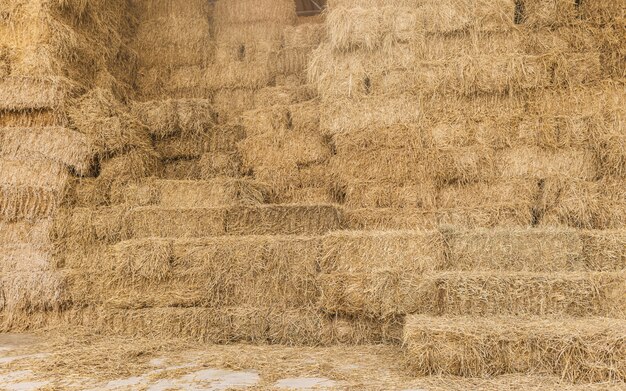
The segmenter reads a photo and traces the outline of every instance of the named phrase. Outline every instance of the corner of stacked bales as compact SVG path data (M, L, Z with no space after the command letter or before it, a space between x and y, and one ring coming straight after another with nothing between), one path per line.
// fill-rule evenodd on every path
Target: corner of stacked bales
M129 4L124 0L88 2L86 1L0 1L0 114L0 245L2 249L2 301L1 306L2 328L13 330L37 326L36 321L71 305L66 288L66 274L58 266L57 253L58 221L75 181L89 180L99 175L102 162L138 145L146 147L146 139L139 140L143 129L128 117L124 103L133 91L136 55L128 46L126 37L133 31L134 21L129 15Z

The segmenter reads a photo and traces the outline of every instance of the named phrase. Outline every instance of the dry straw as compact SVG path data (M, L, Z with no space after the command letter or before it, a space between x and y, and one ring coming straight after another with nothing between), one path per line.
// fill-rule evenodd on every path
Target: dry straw
M622 320L601 318L573 319L527 319L499 317L481 319L465 317L442 318L419 316L409 316L405 326L404 339L409 363L419 375L454 375L472 377L483 377L511 373L528 372L532 370L552 373L570 381L593 382L624 380L624 364L623 334L625 327Z

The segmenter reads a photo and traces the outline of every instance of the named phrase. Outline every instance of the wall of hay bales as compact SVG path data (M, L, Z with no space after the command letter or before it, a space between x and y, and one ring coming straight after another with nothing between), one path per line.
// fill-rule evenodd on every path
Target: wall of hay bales
M55 220L72 182L99 175L101 160L135 142L138 125L130 129L123 121L124 102L133 95L136 71L136 54L127 44L134 27L134 19L129 16L129 4L124 0L86 2L82 1L0 1L0 118L0 237L2 277L0 315L3 330L27 327L33 314L59 311L69 305L64 272L58 268L55 256L57 252Z
M420 218L412 218L416 210L432 212L431 224L470 227L559 225L602 229L623 227L626 220L623 192L613 190L624 185L624 71L623 8L616 1L599 7L590 2L517 1L473 2L455 1L330 1L326 20L327 38L313 53L308 74L320 97L320 132L332 142L335 154L330 158L329 168L338 200L359 211L355 216L357 227L398 228L394 220L411 221L410 228L421 224ZM359 221L363 215L378 213L381 218Z

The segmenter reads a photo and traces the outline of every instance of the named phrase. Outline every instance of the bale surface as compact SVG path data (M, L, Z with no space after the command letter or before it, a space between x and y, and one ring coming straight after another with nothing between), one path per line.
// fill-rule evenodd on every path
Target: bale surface
M465 317L437 318L416 315L407 317L404 332L404 340L410 365L418 375L451 375L473 377L485 377L502 374L535 371L552 373L570 381L595 382L624 380L624 332L626 328L623 320L606 318L566 319L543 319L503 317L485 318L481 319Z

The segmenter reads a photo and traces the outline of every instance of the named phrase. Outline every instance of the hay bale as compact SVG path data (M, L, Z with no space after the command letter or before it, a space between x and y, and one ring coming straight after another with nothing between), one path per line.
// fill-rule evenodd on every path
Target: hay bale
M9 275L16 272L25 272L41 270L46 270L52 264L51 260L52 256L52 247L42 245L28 244L10 244L12 245L1 246L0 265L0 272L4 275Z
M603 76L602 73L602 60L600 52L588 52L586 53L578 53L561 55L556 58L553 77L553 84L557 86L569 87L570 86L591 85L601 80Z
M27 314L40 311L54 311L63 308L67 303L67 299L64 295L64 282L62 276L55 273L49 270L30 270L27 272L20 272L4 273L0 278L0 309L5 313L10 315L21 312L25 312Z
M566 149L554 151L544 150L537 147L523 147L509 150L504 150L497 154L496 159L497 170L501 174L502 178L528 178L545 179L552 176L556 176L560 175L575 178L589 180L594 180L597 175L597 164L592 152L585 149Z
M444 237L437 231L388 231L356 232L347 231L343 232L331 233L325 236L322 243L322 258L320 262L320 270L325 273L343 272L354 273L387 272L401 271L419 274L442 267L446 261L444 251Z
M198 162L199 177L203 179L209 179L217 177L237 177L241 176L242 170L242 163L240 154L232 152L215 152L211 153L206 153L201 156Z
M206 181L197 181L165 180L150 178L136 183L128 184L115 188L112 192L112 202L138 206L157 205L164 207L176 207L183 208L223 206L235 204L249 204L253 205L264 203L268 198L268 189L264 186L245 179L230 179L222 178Z
M296 18L295 5L291 0L263 0L259 1L247 0L228 0L226 1L218 1L215 5L214 18L217 25L242 24L257 22L270 22L281 23L285 25L294 23Z
M427 277L428 281L423 283L425 297L418 303L427 303L425 308L415 307L415 312L452 316L461 315L473 316L498 315L569 316L582 317L595 316L622 317L626 309L626 286L623 275L616 273L558 273L554 274L516 273L507 273L503 274L454 272L438 274Z
M236 89L218 89L213 96L213 101L214 107L218 116L218 123L223 124L235 119L245 111L252 109L255 104L255 89L251 88L240 88Z
M608 271L617 271L624 270L626 263L626 251L623 250L626 248L626 231L622 229L620 230L583 231L580 234L583 244L583 258L589 270Z
M228 209L226 216L226 224L225 229L228 234L233 235L306 235L321 234L341 228L343 223L342 211L331 205L268 205L256 207L232 207Z
M438 223L436 213L432 211L425 211L417 209L405 208L401 209L391 208L364 208L360 209L350 209L345 211L346 228L353 230L371 230L375 231L384 230L404 230L427 229L434 229L438 227Z
M277 47L269 43L258 42L254 43L236 45L218 44L215 49L215 59L213 64L207 68L205 75L205 81L209 87L213 89L226 88L231 89L244 88L257 89L269 85L273 77L271 62L272 57L271 54Z
M132 310L96 307L92 309L68 311L56 316L47 315L49 319L41 319L38 323L87 327L101 333L115 335L121 334L157 338L184 338L190 340L221 344L243 342L259 344L277 344L297 346L327 346L339 344L351 345L391 343L398 344L401 339L401 324L398 319L383 323L360 319L338 318L330 318L312 309L280 310L263 307L191 308L152 308Z
M239 24L227 24L218 23L215 29L215 42L222 44L236 45L260 42L279 44L283 41L283 31L285 28L285 24L281 22L269 21L258 22Z
M46 245L50 244L50 232L52 225L52 221L48 219L43 219L43 220L7 222L5 221L0 221L0 246L16 244Z
M63 208L58 210L54 217L54 221L52 231L52 235L56 243L63 248L70 248L74 247L83 248L88 248L100 243L109 244L118 242L122 239L124 226L123 223L126 217L127 211L126 207L122 206L111 206L113 207L81 208Z
M426 168L425 153L418 150L381 148L365 154L355 151L349 154L338 154L331 157L329 164L329 168L339 183L348 183L360 181L372 181L376 182L385 181L396 183L418 183L427 182L432 179ZM371 166L371 161L376 161L377 165Z
M254 106L260 108L266 108L274 106L286 106L304 102L313 99L315 95L314 89L309 85L301 85L303 86L291 87L286 86L266 87L261 89L256 92L254 98L255 102Z
M68 185L66 193L63 200L63 207L93 207L106 206L111 203L110 194L112 185L110 181L99 178L73 178Z
M0 128L0 156L6 158L25 158L29 157L44 158L67 166L75 171L80 175L87 175L91 170L93 155L87 137L82 134L66 128L58 127L31 127L27 128L17 127Z
M65 113L49 109L32 109L34 110L20 111L0 111L0 127L67 127L68 123L68 120Z
M445 232L446 242L448 246L448 255L450 264L453 270L476 271L541 272L576 271L589 271L583 256L583 244L578 231L571 229L531 229L525 228L507 229L449 230Z
M326 35L326 29L324 24L318 23L306 23L293 26L285 26L283 34L283 43L285 48L306 47L315 47L320 45Z
M127 150L132 147L147 149L152 145L148 131L110 91L97 88L75 100L67 111L74 127L80 132L85 134L98 152L112 154Z
M13 111L37 109L57 109L63 107L68 98L71 98L79 94L81 89L79 85L65 78L59 77L51 77L43 78L23 76L10 76L0 79L0 110L6 110Z
M469 147L447 148L441 148L426 152L428 156L425 160L425 170L433 179L437 184L451 184L458 183L463 184L488 181L494 177L496 169L494 160L495 156L495 151L490 148L479 146L473 146Z
M62 199L66 183L69 173L61 164L42 160L24 160L0 159L0 215L4 220L13 221L23 219L37 219L50 217Z
M111 274L111 295L106 298L107 304L132 308L139 306L191 305L220 308L232 306L261 306L268 305L274 308L300 308L309 306L317 300L316 271L319 239L249 236L240 238L223 237L193 240L173 240L151 239L123 242L115 246ZM157 295L149 288L158 282L161 289ZM224 262L228 263L228 271L224 273Z
M605 180L593 182L558 176L546 180L541 201L541 206L543 213L541 223L547 225L565 225L588 229L593 228L606 229L623 227L626 220L626 196L623 190L624 183L620 180Z
M424 135L425 131L423 127L413 124L409 125L397 125L386 127L379 127L373 126L350 130L332 135L332 142L333 148L337 155L362 154L369 154L381 149L396 150L403 150L415 151L416 154L422 151L427 145L425 142L426 136Z
M468 185L458 184L441 188L437 195L437 203L438 215L440 224L469 228L473 227L518 226L529 226L533 224L535 214L536 202L539 196L539 182L531 179L519 179L502 182L477 183Z
M414 311L415 309L423 306L419 301L427 295L422 294L422 279L420 274L396 270L361 273L344 273L322 274L318 279L321 292L318 304L321 310L329 314L362 317L379 320L392 319Z
M222 207L212 208L194 208L190 209L172 208L165 208L157 206L149 206L131 209L126 218L124 230L127 238L173 237L182 238L224 235L226 231L226 217L227 209Z
M169 161L165 162L161 176L163 179L172 180L197 180L202 179L201 171L199 161L195 159L188 160L184 159L178 159L180 160Z
M163 138L179 134L187 136L195 135L208 132L215 126L215 115L210 101L203 99L166 99L168 100L139 102L133 104L132 111L142 123L147 126L151 134L159 138Z
M410 363L415 373L422 375L451 375L479 377L511 373L522 373L539 370L561 376L568 381L594 382L624 379L623 334L626 326L622 320L595 318L576 320L572 319L548 320L498 317L481 319L461 317L443 319L416 315L407 317L404 333L404 341Z
M347 207L352 208L413 208L431 210L435 209L436 203L436 189L432 182L401 184L386 182L381 183L376 181L361 181L357 182L349 182L339 185L341 193L346 195L344 202Z
M410 126L420 121L422 113L419 100L406 96L398 97L375 97L358 100L337 100L330 103L323 103L320 107L320 128L323 133L330 134L336 134L369 128L388 128L392 126Z
M157 174L161 168L161 163L156 153L149 150L137 149L133 149L128 152L100 162L100 172L99 179L111 182L120 182L137 180L143 178Z

